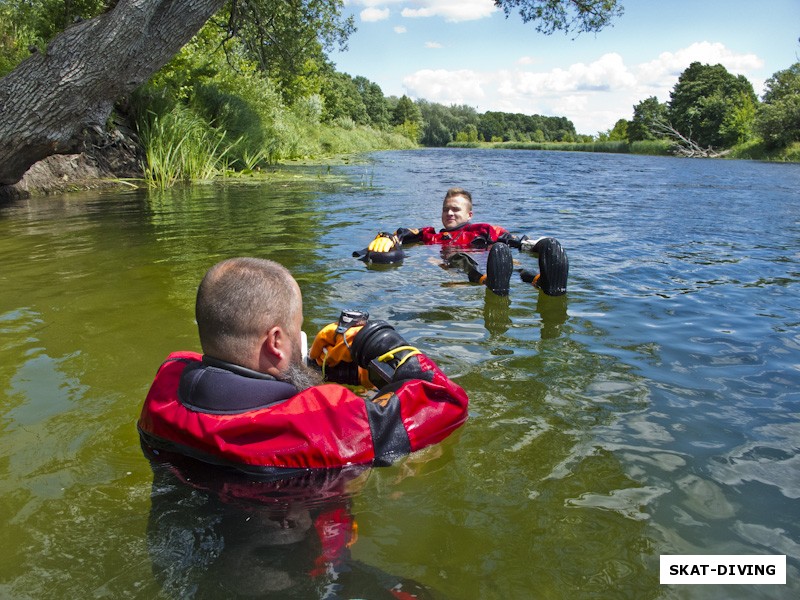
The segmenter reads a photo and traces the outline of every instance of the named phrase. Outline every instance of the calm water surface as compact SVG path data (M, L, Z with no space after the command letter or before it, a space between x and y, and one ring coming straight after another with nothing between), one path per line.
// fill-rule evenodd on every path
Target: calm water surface
M31 200L0 207L0 496L3 550L0 562L0 598L263 596L278 568L247 550L272 533L254 524L238 537L220 537L217 521L199 522L192 512L162 510L152 470L140 451L134 422L156 367L172 349L198 349L192 313L196 284L209 265L232 255L255 255L287 264L302 286L309 337L346 307L362 307L394 324L409 341L427 350L471 395L470 421L440 445L361 476L342 500L358 525L358 538L340 578L349 585L349 597L381 597L370 585L402 580L436 598L797 598L800 590L800 166L759 163L517 151L427 150L376 154L302 184L203 186L188 190L73 195ZM466 283L463 274L442 270L438 247L413 247L401 266L371 269L349 256L381 230L438 224L443 190L457 184L473 191L476 220L501 224L516 234L557 236L570 253L571 275L567 299L547 298L515 279L508 301ZM660 554L786 554L788 562L787 586L660 586L658 571ZM300 581L293 598L324 594ZM515 252L520 267L534 267L535 260Z

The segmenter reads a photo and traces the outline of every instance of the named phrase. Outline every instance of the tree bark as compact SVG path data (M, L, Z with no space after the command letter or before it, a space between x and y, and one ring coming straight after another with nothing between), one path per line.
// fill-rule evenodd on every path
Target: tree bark
M95 18L71 26L52 40L44 54L35 53L0 81L0 190L19 181L31 165L50 155L76 152L80 147L86 130L104 128L115 101L130 93L170 60L223 4L226 0L120 0L113 9Z

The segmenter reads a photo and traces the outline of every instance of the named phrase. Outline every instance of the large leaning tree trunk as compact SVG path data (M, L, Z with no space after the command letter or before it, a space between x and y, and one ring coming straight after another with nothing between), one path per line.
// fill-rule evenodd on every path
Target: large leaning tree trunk
M19 181L31 165L48 156L75 152L80 146L85 131L104 127L115 101L129 94L171 59L223 4L226 0L120 0L113 9L95 18L75 24L54 38L44 54L36 52L0 81L0 190Z

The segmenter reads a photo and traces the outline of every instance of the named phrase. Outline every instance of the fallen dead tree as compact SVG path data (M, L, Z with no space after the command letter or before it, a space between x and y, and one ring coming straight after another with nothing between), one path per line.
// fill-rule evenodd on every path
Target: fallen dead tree
M675 128L671 123L664 121L654 120L651 125L650 129L656 135L661 136L665 136L673 141L675 145L672 151L677 156L692 158L719 158L728 154L731 150L717 150L710 146L705 148L692 139L690 134L685 136Z

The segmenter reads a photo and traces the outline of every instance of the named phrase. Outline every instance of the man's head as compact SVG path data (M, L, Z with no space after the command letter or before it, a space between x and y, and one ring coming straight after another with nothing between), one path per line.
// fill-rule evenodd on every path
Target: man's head
M204 353L212 357L275 376L280 377L301 364L302 297L299 287L289 271L279 264L269 260L253 258L233 258L218 263L207 272L198 289L195 310L201 344Z
M444 228L449 230L457 228L469 222L472 217L472 198L469 192L461 188L452 188L447 191L444 200L442 210L442 221Z

